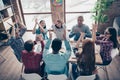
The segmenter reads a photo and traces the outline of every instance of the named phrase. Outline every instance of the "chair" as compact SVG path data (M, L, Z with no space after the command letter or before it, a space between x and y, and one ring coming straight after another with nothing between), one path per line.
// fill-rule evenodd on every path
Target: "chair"
M96 64L98 68L97 69L97 70L101 69L104 70L105 74L106 72L107 80L109 80L108 71L107 72L107 67L112 61L108 64Z
M22 67L20 76L20 80L41 80L42 78L36 73L32 73L28 74L24 73L24 65L22 63Z
M48 77L49 80L67 80L67 76L65 74L55 75L49 74Z
M112 61L119 53L118 49L116 48L111 50L111 55L112 59L110 63L106 64L98 64L100 63L96 64L99 68L97 69L101 69L100 68L104 70L106 74L107 78L107 80L109 80L109 78L107 70L107 66L109 66L109 65Z
M77 79L75 80L95 80L96 76L96 74L92 74L94 75L85 76L81 76L77 77Z

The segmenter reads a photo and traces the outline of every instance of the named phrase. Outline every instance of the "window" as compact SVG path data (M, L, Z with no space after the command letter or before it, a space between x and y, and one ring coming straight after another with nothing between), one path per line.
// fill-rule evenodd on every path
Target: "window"
M51 8L50 4L50 0L21 0L22 8L23 8L23 12L25 20L26 25L28 30L32 30L34 26L35 22L35 19L38 18L38 21L43 20L45 20L46 24L46 25L48 29L51 28L52 23ZM89 0L65 0L65 17L67 28L67 29L71 29L76 23L77 25L77 17L81 15L83 15L84 19L84 23L90 27L91 30L91 26L94 21L93 21L91 17L94 13L89 12L93 9L95 2L98 0L91 0L93 1Z
M24 15L25 20L27 25L26 25L28 30L32 30L35 24L35 20L37 17L38 21L38 24L40 20L45 20L46 26L48 30L50 26L51 27L52 24L50 23L52 23L51 14L43 14L45 15L41 14L36 14L38 15L31 14L33 15Z
M50 0L21 0L23 9L23 13L38 13L47 12L51 12L50 4Z
M73 14L66 14L66 23L67 29L72 29L73 26L77 24L77 17L81 15L84 16L84 22L82 22L89 26L90 29L92 29L91 23L92 24L94 22L91 18L91 15L94 13L75 13Z
M21 0L22 8L23 8L23 12L25 20L26 26L28 30L32 30L35 24L35 20L37 17L39 23L40 20L45 20L47 28L49 29L50 26L51 28L52 22L51 11L50 4L50 0Z
M66 12L83 12L92 10L92 8L93 8L96 1L97 0L91 0L93 1L89 0L65 0L66 2L65 1L66 5Z
M91 17L92 17L93 14L95 14L95 13L91 13L91 11L93 8L97 0L91 0L93 1L89 0L65 0L65 4L66 8L65 10L66 10L65 14L66 12L66 21L67 29L71 29L76 23L77 25L77 17L81 15L84 17L84 23L89 26L90 30L92 27L91 26L94 21L93 21Z

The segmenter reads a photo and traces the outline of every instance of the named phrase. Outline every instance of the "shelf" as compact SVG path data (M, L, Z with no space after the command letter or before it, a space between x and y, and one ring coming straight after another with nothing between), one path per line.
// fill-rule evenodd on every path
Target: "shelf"
M1 20L0 23L1 23L7 20L13 16L14 14L10 16Z
M6 6L1 9L0 10L1 11L6 9L12 6L13 5L10 5Z

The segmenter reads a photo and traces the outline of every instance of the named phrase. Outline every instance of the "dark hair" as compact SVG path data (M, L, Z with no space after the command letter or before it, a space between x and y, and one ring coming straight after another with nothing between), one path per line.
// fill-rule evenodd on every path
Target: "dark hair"
M81 18L84 20L83 16L78 16L78 19Z
M84 70L85 72L87 69L88 73L92 74L91 73L95 70L95 51L94 42L90 40L87 39L83 41L82 52L78 57L78 61L77 62L80 68ZM84 66L82 64L83 62Z
M60 50L62 45L62 41L60 39L56 38L52 41L52 46L51 46L53 50L53 51L58 52Z
M43 20L41 20L39 23L46 22ZM46 25L42 28L46 29Z
M63 25L60 26L62 27L58 27L56 23L55 26L58 30L59 29L63 28ZM59 19L58 18L57 22L63 24L63 22Z
M57 22L63 24L62 20L58 19Z
M25 50L29 51L28 52L32 51L34 44L35 43L31 40L29 40L25 42L24 46Z
M112 27L109 27L107 28L111 36L110 35L110 39L113 43L113 48L117 48L118 43L117 38L117 34L116 29Z

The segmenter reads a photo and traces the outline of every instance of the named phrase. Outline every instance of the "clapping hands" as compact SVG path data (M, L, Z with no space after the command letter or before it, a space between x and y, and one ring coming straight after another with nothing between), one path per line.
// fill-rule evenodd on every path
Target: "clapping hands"
M35 22L35 24L38 24L38 19L36 17Z

